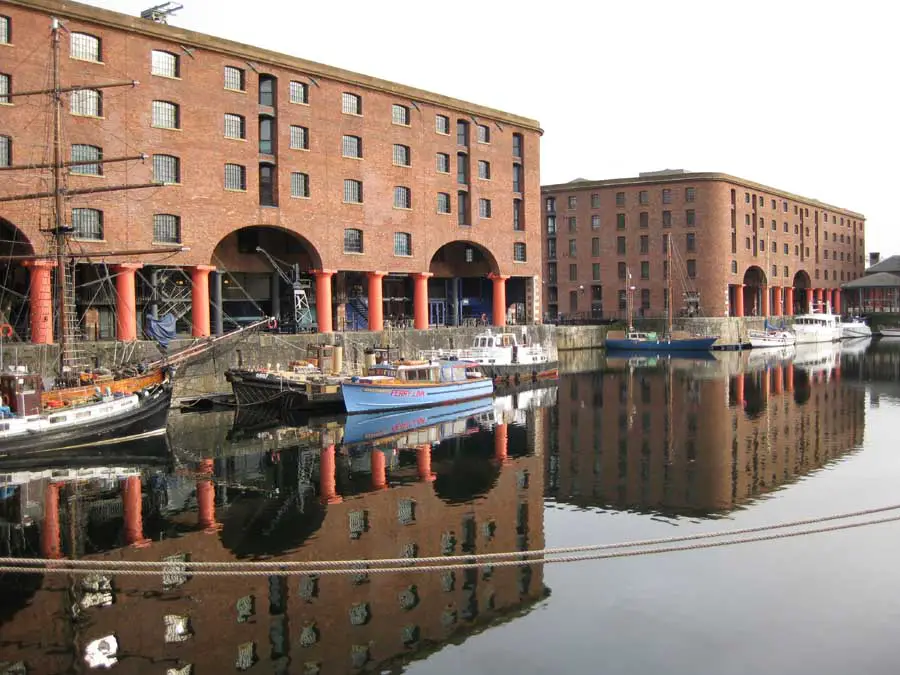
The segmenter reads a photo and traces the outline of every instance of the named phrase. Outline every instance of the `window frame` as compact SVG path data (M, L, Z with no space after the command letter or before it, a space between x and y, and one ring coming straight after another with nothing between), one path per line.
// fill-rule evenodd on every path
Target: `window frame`
M103 51L102 38L92 34L79 31L70 31L69 50L69 57L74 60L92 63L103 64ZM96 58L92 58L84 55L84 53L93 52L93 49L85 49L89 45L96 48ZM81 45L76 45L77 38L89 38Z
M182 242L181 216L175 214L163 213L153 214L153 236L152 243L157 244L176 244ZM171 218L173 227L175 234L173 239L162 238L158 237L159 232L158 223L160 218Z
M236 66L226 65L223 68L223 88L227 91L246 93L247 89L246 77L246 73L245 69ZM236 74L238 79L238 87L233 87L229 86L229 73Z
M154 76L177 80L181 79L180 74L180 56L176 53L160 49L151 49L151 61L150 74ZM172 73L164 72L157 72L156 67L157 63L156 56L167 57L171 57L173 66Z
M296 171L291 171L289 176L290 182L290 197L296 199L311 199L311 192L309 174L304 172ZM295 193L295 178L297 178L301 181L300 185L303 189L299 191L304 194L299 194Z
M350 255L362 255L365 251L365 241L364 232L362 229L354 227L349 227L344 229L343 246L343 253ZM355 236L358 246L354 246L352 240L350 248L348 248L348 235L351 239ZM358 248L358 250L353 250L354 248Z
M247 192L247 170L245 165L227 162L224 165L223 182L224 190L231 192ZM229 187L228 183L229 173L229 167L235 168L239 169L240 187Z
M78 240L89 241L104 241L105 234L104 229L104 213L102 210L84 207L75 207L71 209L71 223L73 230L73 238ZM85 216L91 213L97 214L97 228L99 232L99 237L93 237L83 236L78 231L78 227L81 223L76 223L76 220L80 220L80 216Z
M172 101L158 100L151 101L151 128L170 130L181 130L181 116L180 105ZM157 111L161 109L157 107L157 103L167 106L172 106L172 112L174 119L174 126L168 126L158 123L157 118ZM168 117L169 113L167 111L164 116Z
M342 92L341 105L341 113L358 117L363 115L363 109L362 96L353 92Z
M408 232L394 232L393 245L393 255L400 257L413 257L412 234Z
M406 186L394 186L393 197L393 208L401 210L412 210L412 192L410 187Z

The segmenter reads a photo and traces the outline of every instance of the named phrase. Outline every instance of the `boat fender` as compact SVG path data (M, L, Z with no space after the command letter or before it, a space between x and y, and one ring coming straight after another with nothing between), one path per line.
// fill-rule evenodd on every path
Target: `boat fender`
M274 317L270 317L268 320L267 325L268 329L273 330L277 328L278 322L277 324L277 319Z
M13 333L13 329L11 325L7 323L2 323L4 324L0 324L0 336L5 338L12 337Z

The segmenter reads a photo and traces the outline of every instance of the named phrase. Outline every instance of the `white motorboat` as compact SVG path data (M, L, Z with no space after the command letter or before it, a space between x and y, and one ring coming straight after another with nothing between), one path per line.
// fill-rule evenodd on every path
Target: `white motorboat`
M864 319L857 317L852 317L847 320L842 321L841 326L842 338L845 339L872 337L872 333L871 328L865 323Z
M880 336L887 338L900 338L900 328L880 328Z
M762 331L752 330L748 332L748 337L752 348L785 348L783 347L794 345L796 341L796 337L793 332L785 330L768 330Z
M836 342L842 340L842 332L840 316L832 313L830 303L824 303L824 311L798 315L795 316L792 328L796 336L796 343L800 344Z
M456 359L470 361L478 364L483 372L490 377L501 377L511 375L532 375L544 373L556 368L556 359L552 359L549 350L539 343L529 344L520 344L514 332L494 332L489 329L475 336L472 348L454 349L422 350L420 354L421 358L430 360L439 359Z

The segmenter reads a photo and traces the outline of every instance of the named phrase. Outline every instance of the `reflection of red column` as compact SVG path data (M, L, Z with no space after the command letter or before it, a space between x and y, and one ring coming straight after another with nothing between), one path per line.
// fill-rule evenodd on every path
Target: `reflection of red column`
M770 392L771 380L770 376L770 372L768 369L762 372L762 384L761 388L764 400L767 400Z
M31 340L35 344L53 344L53 336L54 318L51 277L51 269L56 266L54 262L46 260L28 260L23 264L30 269L30 293L29 291Z
M783 391L783 385L784 371L782 366L778 366L774 368L774 385L776 394L781 394Z
M432 446L429 444L424 444L416 447L418 472L420 480L427 481L433 481L436 477L431 468L431 456Z
M125 526L125 537L128 544L137 547L142 547L147 545L151 542L144 537L142 526L142 490L141 481L138 476L129 476L125 482L123 493L123 506Z
M509 277L497 274L492 274L488 276L493 282L493 325L498 326L506 326L506 282Z
M334 444L322 449L320 456L320 498L323 503L332 504L338 504L342 502L342 498L336 493L336 452Z
M379 490L387 488L386 475L386 460L385 453L378 449L373 449L370 454L372 478L372 489Z
M794 312L794 287L785 287L785 316L793 316Z
M368 329L371 331L380 331L384 329L383 279L386 275L386 272L373 271L368 273Z
M836 315L841 313L841 289L834 289L833 294L833 310Z
M794 392L794 365L789 363L786 367L786 382L785 387L788 392Z
M418 273L413 275L414 283L414 328L418 330L427 330L429 326L429 317L428 278L434 275L430 273Z
M773 289L773 303L772 312L771 312L773 316L781 316L783 312L782 299L782 291L781 287L774 286Z
M734 307L734 317L744 317L744 286L741 284L736 284L734 287L735 302Z
M139 263L123 263L115 266L116 275L116 286L117 304L116 308L117 320L117 340L122 341L134 341L137 337L137 331L135 278L136 270L144 266Z
M823 289L817 287L814 291L814 301L816 309L818 309L821 307L822 299L822 295Z
M198 265L191 268L192 292L192 336L197 337L205 337L210 335L210 310L209 287L209 273L216 268L208 265Z
M44 513L43 526L41 534L41 547L42 555L48 559L58 559L62 558L61 547L59 513L59 493L60 485L56 483L50 483L45 487L44 502Z
M508 463L508 425L505 423L495 425L494 442L495 458L502 463Z
M197 481L196 485L198 508L198 521L200 526L206 532L210 533L218 531L223 526L216 522L215 511L215 488L214 483L210 480Z
M742 407L744 403L744 374L740 374L735 377L735 396L736 404Z
M841 369L840 365L836 365L833 371L833 376L838 382L840 379L841 373Z
M332 310L332 278L335 272L330 270L313 270L316 281L316 296L315 301L318 332L323 333L330 333L333 331Z

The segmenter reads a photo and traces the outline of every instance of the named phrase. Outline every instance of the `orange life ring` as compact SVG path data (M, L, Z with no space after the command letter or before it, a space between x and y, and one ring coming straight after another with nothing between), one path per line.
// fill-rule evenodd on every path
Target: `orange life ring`
M9 323L5 323L0 326L0 336L5 338L12 337L14 332L12 327Z
M277 319L273 317L269 317L267 325L268 329L273 330L277 328Z

